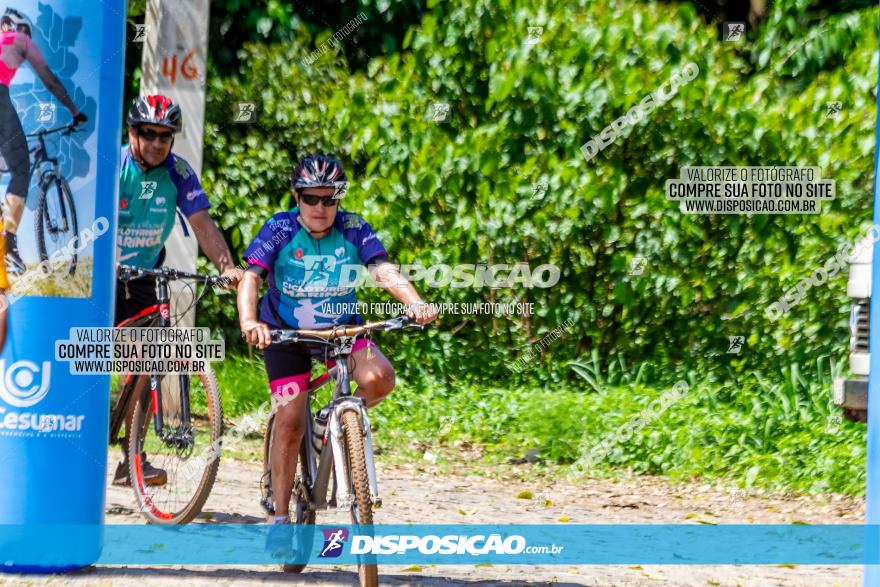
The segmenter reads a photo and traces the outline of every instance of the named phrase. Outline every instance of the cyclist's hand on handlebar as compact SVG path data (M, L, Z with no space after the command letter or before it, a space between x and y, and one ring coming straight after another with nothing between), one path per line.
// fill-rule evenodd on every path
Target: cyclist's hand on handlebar
M257 320L246 320L241 322L240 328L244 338L249 344L256 344L258 348L263 349L271 343L271 335L269 326L265 323Z
M234 267L229 269L228 269L222 273L222 277L226 279L226 282L221 286L227 289L237 289L238 285L243 277L244 271L240 268Z
M138 277L139 276L137 268L121 265L117 265L117 278L122 281L129 281Z
M435 320L438 316L438 312L436 307L421 301L407 305L406 315L420 325L425 325Z
M73 124L74 128L78 129L83 127L88 121L88 117L84 113L80 112L74 116L73 120Z

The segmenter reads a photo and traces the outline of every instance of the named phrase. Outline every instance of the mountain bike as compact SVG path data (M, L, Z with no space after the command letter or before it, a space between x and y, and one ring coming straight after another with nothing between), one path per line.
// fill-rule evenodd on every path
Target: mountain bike
M123 439L119 437L123 424L127 424L129 432L128 458L130 482L141 512L149 523L167 525L187 524L199 514L213 487L219 465L220 445L223 430L221 397L214 372L206 365L205 371L194 374L175 374L125 375L120 395L111 414L110 429L111 444L121 445ZM124 282L146 276L155 277L158 287L158 304L146 308L138 314L120 323L116 327L171 327L169 281L180 279L191 280L211 285L224 285L227 278L186 273L172 268L144 269L120 265L118 276ZM144 475L143 465L145 455L149 455L154 464L166 471L166 482L160 485L150 485ZM131 401L136 402L131 422L124 422Z
M305 403L308 413L306 429L300 447L297 472L292 493L294 522L301 525L315 525L316 511L336 507L349 510L354 526L371 526L373 522L373 506L381 505L374 462L370 424L364 400L351 393L348 359L357 337L369 337L374 330L386 332L425 328L402 316L392 319L355 326L340 326L327 330L271 330L272 343L311 343L326 346L335 363L327 372L312 380L308 387L309 401ZM310 408L314 392L334 380L335 388L329 407L329 414L321 440L322 449L317 451L312 442L315 419ZM274 424L274 413L269 419L264 440L263 473L261 480L261 505L270 515L274 515L276 502L272 492L271 467L270 459ZM378 570L370 558L360 559L358 566L360 584L365 587L378 586ZM297 551L311 554L314 536L311 532L303 532ZM286 572L302 572L307 564L283 565ZM333 491L328 501L328 493L331 477L333 481Z
M66 248L73 238L79 235L76 210L71 189L67 181L60 173L58 158L49 156L44 137L60 132L64 136L68 136L79 129L73 124L69 124L58 128L41 130L25 136L38 139L36 145L30 149L31 169L31 178L38 173L39 194L34 218L36 241L41 262L48 261L54 251ZM75 274L78 257L75 246L69 253L69 276Z

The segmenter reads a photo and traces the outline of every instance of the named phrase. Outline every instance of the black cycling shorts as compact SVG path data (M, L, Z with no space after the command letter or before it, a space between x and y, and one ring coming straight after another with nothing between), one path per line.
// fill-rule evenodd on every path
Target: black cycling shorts
M11 99L9 89L6 85L0 84L0 153L11 176L7 189L7 194L13 194L26 198L27 196L30 168L29 153L27 143L20 120Z
M146 276L125 282L117 280L114 326L125 320L136 315L148 307L159 304L155 277ZM164 261L166 252L163 246L155 267L160 267Z
M306 387L311 369L312 360L317 359L332 366L335 362L329 356L329 347L318 344L287 343L283 344L277 344L268 345L263 351L264 359L271 392L275 396L288 394L283 389L292 382L296 382L300 391ZM374 342L359 337L355 342L352 353L371 345L373 349L378 349Z

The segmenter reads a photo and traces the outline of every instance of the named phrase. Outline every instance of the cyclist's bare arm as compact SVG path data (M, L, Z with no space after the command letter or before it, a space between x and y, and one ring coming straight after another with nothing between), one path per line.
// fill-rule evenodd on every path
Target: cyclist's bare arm
M266 323L259 321L257 313L257 302L263 279L252 271L245 271L238 289L237 306L240 322L240 329L248 343L257 345L261 349L266 347L272 341L269 327Z
M51 70L48 65L34 67L35 72L45 86L71 113L75 118L80 112L70 97L65 87L57 77Z
M200 248L215 266L220 274L230 280L228 288L233 289L238 285L242 276L242 270L236 267L232 261L232 256L223 236L209 214L207 210L201 210L187 217L194 231Z
M426 324L436 319L437 315L436 309L424 303L422 299L410 282L402 276L396 266L387 262L374 265L369 269L373 279L399 301L412 308L406 313L420 324Z

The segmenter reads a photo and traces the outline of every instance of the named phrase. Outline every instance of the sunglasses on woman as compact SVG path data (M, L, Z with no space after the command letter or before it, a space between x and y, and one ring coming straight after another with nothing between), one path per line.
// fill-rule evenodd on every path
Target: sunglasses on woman
M308 194L302 194L300 197L300 201L310 206L317 206L319 203L326 207L331 207L338 204L339 200L329 196L325 197Z
M152 142L158 139L164 144L170 143L173 137L173 133L169 132L157 132L151 129L147 129L139 128L137 131L139 136L146 141Z

